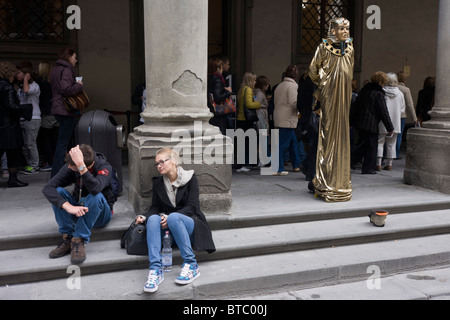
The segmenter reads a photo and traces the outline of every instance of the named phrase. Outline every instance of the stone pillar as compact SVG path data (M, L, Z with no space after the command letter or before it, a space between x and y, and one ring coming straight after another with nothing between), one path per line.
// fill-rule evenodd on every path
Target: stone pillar
M435 105L430 113L431 120L424 123L422 128L409 129L408 134L408 144L406 168L404 175L405 182L409 184L416 185L450 194L450 162L449 160L450 150L450 59L448 53L450 49L450 1L446 0L440 0L438 38L437 61L436 90Z
M217 127L209 125L209 120L212 116L207 105L207 58L208 18L208 0L181 1L177 0L144 0L147 103L143 116L145 124L136 128L128 139L130 177L129 198L137 213L145 212L151 204L152 190L152 177L160 175L153 165L156 152L163 147L171 147L179 150L182 162L181 166L185 169L194 169L199 180L201 209L207 214L228 214L231 207L231 165L233 149L231 139L222 135Z

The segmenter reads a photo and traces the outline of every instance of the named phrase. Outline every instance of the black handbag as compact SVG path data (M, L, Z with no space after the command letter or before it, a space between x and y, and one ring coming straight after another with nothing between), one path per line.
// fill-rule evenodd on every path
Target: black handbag
M254 122L258 121L257 110L255 109L250 109L246 107L245 99L247 90L247 88L244 93L244 114L247 122L248 121Z
M136 224L133 222L128 229L122 236L121 241L121 247L126 249L127 254L132 255L148 255L147 237L146 226L145 224Z

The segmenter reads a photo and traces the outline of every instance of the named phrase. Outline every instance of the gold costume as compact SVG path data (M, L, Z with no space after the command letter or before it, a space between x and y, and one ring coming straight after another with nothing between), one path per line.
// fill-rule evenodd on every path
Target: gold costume
M354 58L354 51L352 38L342 42L334 40L329 35L328 39L324 39L319 46L310 66L310 78L319 87L314 95L320 102L320 118L319 137L317 155L316 174L313 180L316 196L322 197L326 202L338 202L351 200L352 194L351 173L350 168L351 156L349 114L351 105Z

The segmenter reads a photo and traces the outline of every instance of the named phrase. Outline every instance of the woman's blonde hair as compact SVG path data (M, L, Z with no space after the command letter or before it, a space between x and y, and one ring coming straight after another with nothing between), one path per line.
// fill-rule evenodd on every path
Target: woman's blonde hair
M243 77L238 95L239 97L242 93L242 90L243 92L245 86L249 87L252 89L254 89L254 85L256 80L256 75L252 72L246 72Z
M41 77L47 80L49 80L49 79L51 68L50 64L47 62L42 62L39 64L38 71L39 77Z
M180 158L178 153L172 149L170 148L162 148L156 152L155 159L158 155L163 154L164 154L170 157L170 159L171 159L175 160L175 164L178 165L179 165Z

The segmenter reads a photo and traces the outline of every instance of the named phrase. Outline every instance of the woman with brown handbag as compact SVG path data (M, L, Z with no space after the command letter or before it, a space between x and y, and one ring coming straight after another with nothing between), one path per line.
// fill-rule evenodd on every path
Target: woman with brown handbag
M56 175L64 164L64 158L68 148L69 143L76 125L76 114L67 110L64 104L63 96L73 96L83 91L83 82L75 80L75 72L74 68L77 62L77 54L72 48L63 48L59 53L59 58L56 62L56 64L52 71L51 76L52 95L53 95L52 101L51 114L54 115L60 124L52 169L52 177Z

